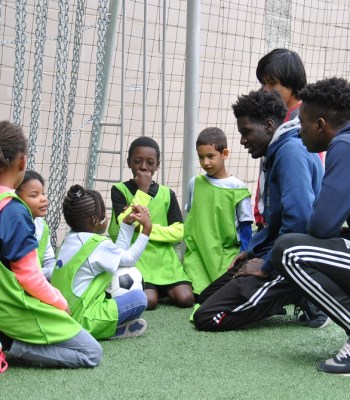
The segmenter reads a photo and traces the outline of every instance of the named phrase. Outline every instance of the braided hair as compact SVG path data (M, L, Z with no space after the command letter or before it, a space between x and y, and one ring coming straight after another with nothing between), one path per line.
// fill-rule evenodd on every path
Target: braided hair
M18 154L27 154L27 140L24 135L22 128L18 125L7 121L1 121L0 124L0 173L10 168L12 164L16 158Z
M89 232L91 224L95 225L105 219L106 209L104 202L100 193L94 190L87 190L77 184L72 186L71 186L63 202L63 213L67 223L74 232Z

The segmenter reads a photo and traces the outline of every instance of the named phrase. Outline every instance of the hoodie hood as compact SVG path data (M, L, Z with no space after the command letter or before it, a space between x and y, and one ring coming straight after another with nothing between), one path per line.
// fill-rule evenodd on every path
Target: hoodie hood
M286 133L297 128L298 128L299 131L301 125L300 124L299 117L297 117L292 120L287 122L286 122L279 126L275 132L269 145L270 146L274 143L282 136Z
M273 156L278 149L287 141L292 137L298 137L300 128L300 122L298 116L296 118L290 121L284 123L280 126L278 128L275 132L271 141L268 147L266 157L266 161Z

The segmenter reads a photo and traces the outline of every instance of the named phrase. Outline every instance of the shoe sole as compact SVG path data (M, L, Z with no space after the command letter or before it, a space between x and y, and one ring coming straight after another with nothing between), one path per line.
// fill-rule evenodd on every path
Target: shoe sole
M315 329L320 329L324 328L329 325L332 321L329 317L328 317L325 322L321 325L316 327L309 326L310 328Z
M125 332L122 334L118 336L116 335L111 337L110 339L114 340L115 339L122 339L132 337L136 337L140 336L146 331L147 327L147 322L143 319L135 319L125 323L118 327L118 329L125 327ZM142 326L138 329L134 331L132 329L135 324L138 324Z

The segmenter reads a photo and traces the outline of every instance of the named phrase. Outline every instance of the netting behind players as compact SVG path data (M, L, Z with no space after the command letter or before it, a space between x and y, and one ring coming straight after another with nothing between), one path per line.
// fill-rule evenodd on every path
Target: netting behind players
M128 179L131 175L125 164L125 153L131 141L142 134L152 136L162 145L165 183L175 190L181 204L184 133L184 112L186 28L187 0L172 1L150 0L145 3L141 0L121 1L114 35L115 47L112 58L101 138L98 151L91 140L92 127L101 125L96 113L102 96L105 36L109 18L108 11L111 1L105 0L0 0L0 47L1 63L0 78L1 86L0 97L2 117L22 124L25 130L30 136L30 167L34 168L46 178L51 204L49 218L51 229L56 233L64 232L66 228L61 217L61 198L72 183L83 183L87 181L86 171L91 159L90 149L95 148L97 181L94 188L101 191L109 206L110 180ZM304 62L309 83L324 77L337 75L349 78L350 63L349 50L350 4L344 0L306 2L302 0L201 0L201 15L198 132L207 126L217 125L225 131L228 137L231 154L228 165L229 171L247 183L254 193L258 167L240 146L231 106L238 96L259 87L255 74L257 62L265 54L275 47L287 47L298 52ZM163 44L163 7L165 3L166 41ZM165 49L165 74L163 79L163 49ZM125 36L121 33L125 21Z

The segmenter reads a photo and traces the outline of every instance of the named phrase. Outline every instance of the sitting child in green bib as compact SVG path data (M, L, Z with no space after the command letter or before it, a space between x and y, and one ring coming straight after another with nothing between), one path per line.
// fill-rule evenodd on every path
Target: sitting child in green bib
M131 211L123 220L117 241L113 243L111 239L102 235L105 231L107 226L106 208L100 192L92 190L85 190L81 185L74 185L69 190L63 202L63 212L65 219L71 230L67 233L57 256L57 263L50 282L60 290L67 300L70 308L72 317L97 339L115 339L142 335L146 329L147 325L146 320L139 318L147 306L147 299L145 293L140 289L130 290L119 297L111 298L106 294L106 290L119 266L131 267L136 263L147 245L152 226L147 208L142 206L134 206ZM131 248L130 246L135 227L135 220L144 228Z
M139 137L132 142L129 148L127 163L133 174L133 179L123 183L116 183L112 188L111 193L113 212L109 228L109 233L112 239L115 240L124 218L129 211L129 207L134 204L140 204L148 206L153 226L148 245L136 265L143 275L145 283L145 291L148 301L148 309L156 309L159 298L166 298L173 304L179 307L191 307L194 302L191 281L185 272L173 245L183 240L184 229L181 211L175 193L169 187L159 184L151 179L160 166L160 150L158 145L151 137ZM136 240L136 234L132 240Z

